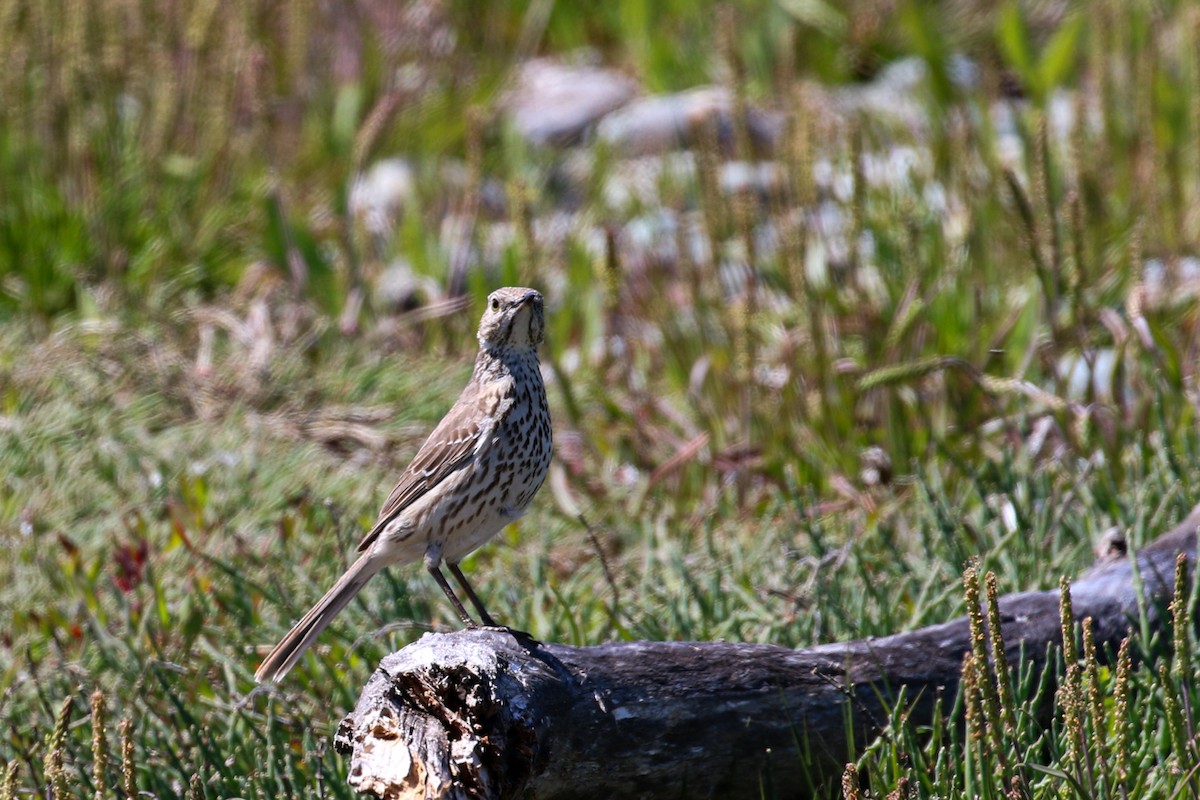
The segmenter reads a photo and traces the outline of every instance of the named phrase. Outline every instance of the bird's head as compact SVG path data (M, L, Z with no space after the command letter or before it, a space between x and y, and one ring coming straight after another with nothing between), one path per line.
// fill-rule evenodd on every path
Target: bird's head
M496 290L488 296L487 305L480 323L478 338L481 344L511 348L536 348L544 339L544 315L542 294L535 290L518 287L507 287Z

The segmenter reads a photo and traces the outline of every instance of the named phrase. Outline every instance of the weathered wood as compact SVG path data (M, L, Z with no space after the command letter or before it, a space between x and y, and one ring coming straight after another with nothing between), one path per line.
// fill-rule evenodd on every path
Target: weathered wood
M846 757L846 729L851 724L860 747L880 732L902 686L912 722L928 721L937 698L954 698L964 655L971 645L966 617L907 633L796 650L767 645L714 642L613 642L590 648L540 643L498 629L429 635L384 659L337 733L338 750L351 755L351 785L384 798L469 798L756 797L767 781L779 797L810 797L813 784L838 774ZM1092 618L1098 648L1115 648L1139 613L1131 559L1121 558L1096 565L1071 585L1075 618ZM1045 661L1049 645L1059 645L1059 593L1055 590L1004 595L998 602L1009 660ZM1136 555L1151 626L1161 626L1173 588L1175 555L1183 551L1194 564L1200 505L1187 519Z

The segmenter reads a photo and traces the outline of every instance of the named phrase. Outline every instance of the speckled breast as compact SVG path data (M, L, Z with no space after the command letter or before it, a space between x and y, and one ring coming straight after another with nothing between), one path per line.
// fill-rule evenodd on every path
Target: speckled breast
M505 505L517 516L527 508L546 477L552 454L552 429L545 388L536 358L519 362L513 371L516 395L514 404L502 425L501 437L505 454L501 471L507 487Z

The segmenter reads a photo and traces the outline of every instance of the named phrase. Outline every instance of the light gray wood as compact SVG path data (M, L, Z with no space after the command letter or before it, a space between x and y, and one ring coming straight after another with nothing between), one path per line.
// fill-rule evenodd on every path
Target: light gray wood
M879 733L902 686L913 723L928 722L937 697L953 702L964 655L970 647L968 621L964 618L896 635L795 650L768 645L715 642L613 642L591 647L539 644L497 629L428 635L384 659L339 729L336 746L351 757L350 785L383 798L606 798L759 797L761 785L769 784L777 797L808 798L813 783L838 777L846 757L846 729L852 724L860 748ZM1120 558L1096 565L1071 584L1075 619L1092 618L1098 649L1114 649L1139 615L1131 558ZM1060 645L1058 590L1007 594L998 601L1009 662L1045 663L1048 645ZM1136 555L1152 628L1162 626L1173 587L1175 555L1183 551L1194 564L1200 505L1184 521Z

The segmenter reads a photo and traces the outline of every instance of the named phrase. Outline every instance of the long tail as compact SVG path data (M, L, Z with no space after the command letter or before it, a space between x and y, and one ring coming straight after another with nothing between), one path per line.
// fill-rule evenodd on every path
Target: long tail
M266 657L255 673L256 681L280 680L293 666L334 618L357 594L370 578L384 566L383 561L369 552L363 554L338 580L313 608L304 616Z

